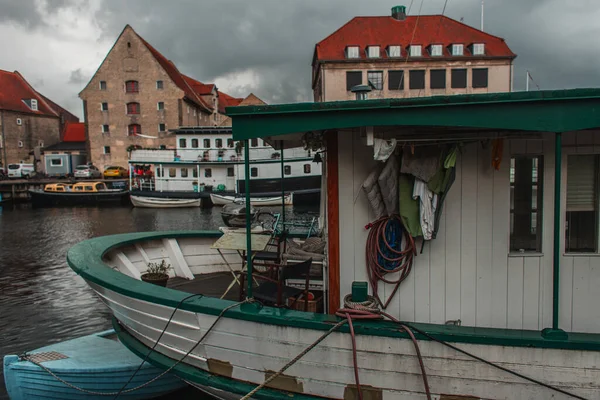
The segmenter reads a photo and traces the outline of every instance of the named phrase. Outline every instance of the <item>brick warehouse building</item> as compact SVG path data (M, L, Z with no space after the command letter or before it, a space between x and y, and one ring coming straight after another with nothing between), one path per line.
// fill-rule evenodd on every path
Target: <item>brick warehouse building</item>
M55 144L60 141L60 135L66 122L79 122L77 117L39 93L32 87L18 71L12 72L0 70L0 156L3 166L13 163L25 162L32 163L33 159L32 153L35 147L43 147Z
M92 78L79 95L83 102L89 160L101 169L108 165L127 166L129 147L135 145L145 148L175 147L175 135L167 131L183 126L218 126L226 117L224 113L225 107L239 104L243 100L228 95L218 90L214 84L205 84L179 72L174 63L166 58L127 25L124 29Z
M359 85L370 85L372 90L367 98L398 98L443 95L500 92L511 92L513 73L513 61L516 56L502 39L442 15L407 16L404 6L395 6L389 16L355 17L330 35L315 45L313 60L312 87L315 101L334 101L355 99L356 95L351 89Z

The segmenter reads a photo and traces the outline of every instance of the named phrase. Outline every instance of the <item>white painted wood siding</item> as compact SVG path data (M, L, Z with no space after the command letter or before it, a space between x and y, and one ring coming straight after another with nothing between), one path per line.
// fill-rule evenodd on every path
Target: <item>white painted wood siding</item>
M463 325L504 328L540 330L552 324L552 307L554 152L554 135L548 134L542 139L505 140L501 168L496 172L491 165L491 145L465 144L457 160L455 181L445 201L441 223L437 238L426 244L422 254L417 254L413 270L400 288L387 310L402 320L437 323L460 319ZM340 133L339 146L341 298L350 292L352 281L366 281L365 245L368 232L364 226L375 219L360 186L374 165L372 147L367 147L358 133ZM521 154L544 154L542 252L534 254L509 254L510 195L509 178L510 156ZM568 331L600 332L600 309L596 305L600 299L600 255L563 255L560 292L560 327ZM563 134L564 152L600 152L600 133ZM566 196L566 159L563 159L563 219ZM391 293L392 285L381 285L380 293L386 298ZM422 246L418 239L417 248Z

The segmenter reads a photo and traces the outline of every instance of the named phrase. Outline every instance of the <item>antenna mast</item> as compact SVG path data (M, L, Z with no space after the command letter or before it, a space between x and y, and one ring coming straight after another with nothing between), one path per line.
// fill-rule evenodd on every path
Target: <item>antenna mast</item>
M484 29L484 0L482 0L481 3L481 31L485 30Z

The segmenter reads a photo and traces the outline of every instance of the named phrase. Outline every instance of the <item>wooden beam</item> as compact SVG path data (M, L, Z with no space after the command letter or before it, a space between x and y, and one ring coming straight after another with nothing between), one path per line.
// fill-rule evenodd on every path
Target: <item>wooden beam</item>
M124 253L120 251L113 255L113 259L119 267L120 272L125 273L123 274L128 274L132 277L139 280L142 273L135 267Z
M340 266L339 243L339 204L338 141L338 133L336 132L326 136L327 156L326 155L327 203L327 224L328 286L329 293L328 295L329 313L333 315L340 307Z
M171 239L165 238L163 240L163 244L172 263L172 266L176 276L188 279L194 279L194 275L190 270L177 241L177 239Z

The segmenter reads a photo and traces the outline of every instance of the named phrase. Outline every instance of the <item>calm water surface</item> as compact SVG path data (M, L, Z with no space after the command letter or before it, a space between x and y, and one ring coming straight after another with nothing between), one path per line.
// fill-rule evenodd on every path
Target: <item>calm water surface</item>
M66 265L66 254L69 248L83 240L94 237L120 233L147 231L213 229L223 225L218 208L206 209L191 208L187 209L96 208L56 208L34 209L28 205L0 206L0 350L0 355L13 354L111 328L110 314L81 278ZM285 212L298 219L307 218L317 214L315 209L293 209ZM181 399L197 397L198 392L190 389L171 397ZM3 378L0 374L0 399L7 399Z

